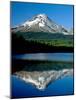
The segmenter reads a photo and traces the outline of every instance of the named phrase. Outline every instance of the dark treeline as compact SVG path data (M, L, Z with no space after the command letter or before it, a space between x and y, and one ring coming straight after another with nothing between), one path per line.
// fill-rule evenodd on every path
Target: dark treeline
M44 71L53 70L57 70L68 69L73 68L73 62L68 62L58 61L60 62L56 61L42 61L34 60L36 61L32 60L23 60L19 59L21 60L13 59L12 60L12 68L11 72L12 70L11 74L12 74L18 71L31 71L29 72L34 71Z
M38 53L36 52L40 53L38 52L42 53L41 52L45 53L52 52L73 52L74 50L74 48L72 47L58 46L51 46L53 45L50 46L44 43L44 44L34 41L30 40L31 41L26 40L21 36L17 36L16 34L12 34L11 39L11 46L12 54L26 53Z

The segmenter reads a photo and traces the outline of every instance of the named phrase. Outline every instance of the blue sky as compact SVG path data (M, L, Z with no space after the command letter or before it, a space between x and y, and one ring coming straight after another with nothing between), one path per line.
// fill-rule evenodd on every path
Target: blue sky
M21 24L25 21L30 19L34 16L38 14L45 14L51 19L55 22L59 24L64 26L65 27L69 29L72 27L73 27L73 5L62 5L58 4L60 5L54 4L44 4L40 3L42 4L38 3L33 3L19 2L11 2L11 27L13 27L17 25Z

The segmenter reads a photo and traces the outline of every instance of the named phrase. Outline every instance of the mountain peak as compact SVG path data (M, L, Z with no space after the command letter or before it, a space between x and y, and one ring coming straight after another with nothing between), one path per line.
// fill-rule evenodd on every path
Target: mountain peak
M47 19L47 15L43 14L39 14L37 15L32 18L32 19L27 21L23 23L24 27L26 24L26 23L31 22L36 22L41 23L39 22L45 21L46 23Z
M45 14L39 14L35 17L40 18L47 18L47 15Z

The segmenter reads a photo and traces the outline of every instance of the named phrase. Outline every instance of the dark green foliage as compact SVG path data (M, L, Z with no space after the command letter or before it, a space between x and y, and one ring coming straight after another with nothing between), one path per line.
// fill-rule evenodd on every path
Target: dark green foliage
M53 61L40 61L36 60L38 61L28 60L15 60L14 58L12 68L13 73L12 71L13 74L14 72L23 70L28 71L43 71L56 70L69 69L73 68L73 62L67 62Z
M45 52L43 53L48 52L73 52L74 49L73 48L74 44L73 46L73 35L65 35L57 33L58 34L54 33L40 33L42 32L36 33L24 33L19 32L15 33L12 33L12 53L25 53L40 52Z
M50 46L50 45L57 46L64 46L73 47L73 35L64 35L61 33L62 34L58 33L50 33L36 32L25 32L27 33L24 32L20 33L22 32L18 32L16 33L19 38L20 36L24 38L25 40L29 40L30 42L33 41L37 43L46 44Z
M37 64L37 62L30 65L30 64L25 65L25 68L24 66L23 70L32 71L41 71L54 70L60 70L64 69L73 68L73 64L72 63L68 63L64 62L65 63L61 62L50 62L44 61L46 62L38 62ZM29 63L31 63L30 61Z
M62 46L69 47L73 47L73 41L72 40L68 40L56 39L49 40L43 39L45 40L38 40L40 39L36 40L35 39L33 40L27 40L30 42L34 42L46 45L51 46Z

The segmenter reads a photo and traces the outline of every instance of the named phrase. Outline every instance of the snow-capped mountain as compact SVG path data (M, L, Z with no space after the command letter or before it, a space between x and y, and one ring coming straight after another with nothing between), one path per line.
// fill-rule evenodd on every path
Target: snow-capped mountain
M67 29L66 29L62 26L57 24L46 16L45 14L40 14L36 16L32 18L32 19L25 22L19 26L18 26L14 28L12 28L13 33L14 32L19 32L17 31L24 32L42 32L55 33L60 33L68 35L69 33Z

